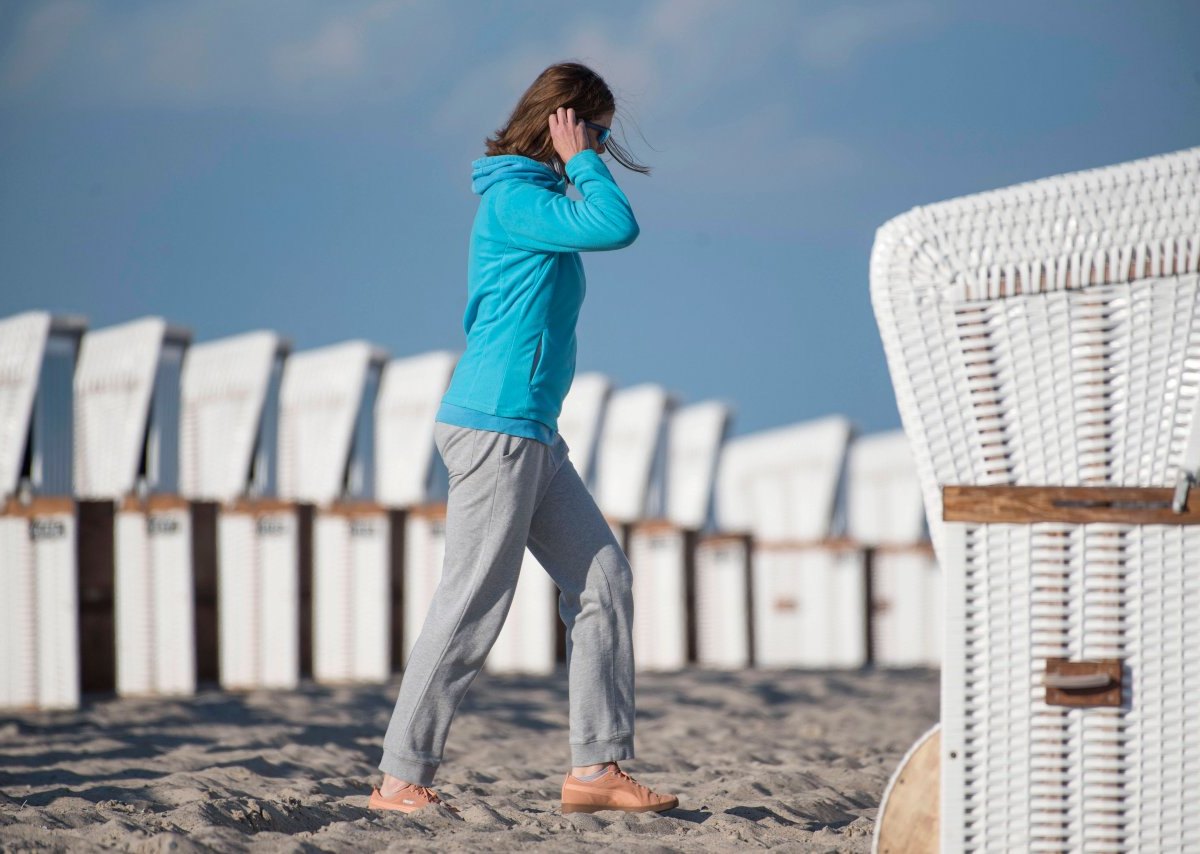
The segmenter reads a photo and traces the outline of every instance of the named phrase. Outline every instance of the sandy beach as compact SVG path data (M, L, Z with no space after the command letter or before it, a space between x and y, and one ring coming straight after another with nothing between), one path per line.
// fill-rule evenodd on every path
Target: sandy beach
M559 814L559 790L568 765L566 673L547 678L479 676L456 717L436 788L461 814L435 807L407 816L366 810L383 734L398 686L332 687L306 685L300 691L229 694L210 689L189 700L93 699L79 712L31 713L0 719L0 847L6 851L420 851L605 850L616 845L628 851L702 851L771 848L792 851L869 851L878 801L900 757L938 715L938 676L932 671L837 673L750 670L731 673L704 671L638 675L638 758L622 764L629 773L657 790L679 795L681 807L664 814Z

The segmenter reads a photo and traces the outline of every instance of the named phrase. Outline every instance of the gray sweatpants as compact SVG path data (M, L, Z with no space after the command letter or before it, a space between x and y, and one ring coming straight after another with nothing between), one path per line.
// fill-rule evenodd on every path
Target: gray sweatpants
M631 568L610 528L568 457L568 446L557 433L553 444L495 432L436 424L434 440L450 474L446 527L446 548L441 580L405 668L398 698L384 740L381 770L409 783L430 785L440 762L453 715L496 640L512 602L526 545L560 589L559 614L565 625L572 763L577 766L633 758L634 720L633 600Z

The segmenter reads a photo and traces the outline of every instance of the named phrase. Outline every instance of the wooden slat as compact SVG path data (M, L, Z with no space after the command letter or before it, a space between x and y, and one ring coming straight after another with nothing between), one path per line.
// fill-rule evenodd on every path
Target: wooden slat
M672 521L664 519L649 519L635 522L630 525L632 532L645 535L674 534L682 531L683 529Z
M244 513L256 516L269 515L291 512L295 510L296 505L293 501L275 498L251 498L241 497L224 506L229 512Z
M387 508L380 504L366 501L347 501L343 502L335 502L320 509L320 514L325 515L352 519L365 518L384 518L387 514Z
M857 551L861 548L859 544L845 537L816 540L755 540L754 549L767 552L814 551L822 550L834 552Z
M447 505L444 503L436 503L416 506L408 509L407 513L410 517L433 520L445 519L447 512Z
M34 496L26 504L15 498L10 498L0 510L0 515L32 518L38 516L64 514L68 513L74 514L76 508L74 499L69 497L47 496Z
M124 512L163 512L189 508L190 504L189 500L177 495L157 494L151 494L142 499L135 495L127 495L120 503L119 511Z
M706 547L713 546L718 546L728 543L745 543L748 547L752 538L750 534L746 533L714 533L700 535L699 544Z
M950 486L943 487L943 520L949 522L1029 524L1044 522L1077 524L1100 523L1147 525L1200 525L1200 488L1193 489L1187 509L1179 515L1173 511L1171 505L1174 494L1173 488L1112 487Z
M934 557L934 550L931 542L927 541L904 544L882 544L872 547L872 551L876 554L897 555L904 555L911 554L929 557Z

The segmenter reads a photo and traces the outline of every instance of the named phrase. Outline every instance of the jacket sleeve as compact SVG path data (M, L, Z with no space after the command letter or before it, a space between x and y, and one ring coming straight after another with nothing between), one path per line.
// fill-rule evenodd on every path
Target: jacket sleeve
M637 239L639 228L628 201L595 151L587 150L574 156L566 165L567 174L583 197L577 202L557 192L530 184L520 184L509 189L498 199L494 210L497 220L517 246L530 251L560 252L609 250L625 247Z

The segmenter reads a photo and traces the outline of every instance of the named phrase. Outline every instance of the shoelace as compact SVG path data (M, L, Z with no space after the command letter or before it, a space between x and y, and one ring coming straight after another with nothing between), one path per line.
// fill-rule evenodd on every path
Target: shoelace
M431 803L441 803L440 797L430 788L423 786L413 786L413 789L428 799Z
M614 768L613 773L623 779L631 783L637 787L645 790L650 791L647 787L639 783L624 771L618 768Z

